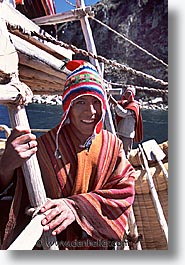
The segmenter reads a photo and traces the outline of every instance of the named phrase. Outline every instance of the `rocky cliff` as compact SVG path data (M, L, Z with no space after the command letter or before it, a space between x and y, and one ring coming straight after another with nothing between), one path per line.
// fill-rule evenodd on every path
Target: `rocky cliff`
M95 18L99 20L129 39L166 63L168 63L168 0L102 0L92 7ZM168 79L167 67L140 50L130 43L116 34L92 19L89 19L91 26L97 50L97 54L126 65L136 70L141 71L162 80L167 81ZM133 75L109 66L105 65L105 78L114 82L124 84L133 84L139 86L144 86L163 89L167 89L167 88L147 79ZM59 39L67 43L73 44L79 48L86 49L86 47L79 20L74 22L70 22L58 26L58 35ZM83 58L83 55L75 55L74 58Z

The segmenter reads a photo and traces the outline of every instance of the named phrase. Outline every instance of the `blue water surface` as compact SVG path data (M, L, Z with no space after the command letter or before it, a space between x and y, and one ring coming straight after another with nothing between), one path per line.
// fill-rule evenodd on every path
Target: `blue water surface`
M49 129L54 127L60 122L62 113L62 107L59 105L32 104L26 106L26 109L31 129ZM168 140L168 111L160 110L142 110L143 123L144 135L144 140L155 139L159 143L161 143ZM10 122L9 120L7 107L0 105L0 124L4 124L10 127ZM4 133L0 131L0 137L4 137ZM37 132L36 135L38 136L42 134Z

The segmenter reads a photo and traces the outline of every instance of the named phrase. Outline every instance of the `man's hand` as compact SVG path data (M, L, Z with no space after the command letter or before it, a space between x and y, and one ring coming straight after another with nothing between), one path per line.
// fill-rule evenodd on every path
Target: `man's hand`
M10 182L14 172L14 170L22 165L24 161L25 161L29 158L34 154L36 153L37 149L37 145L36 136L32 134L30 129L26 129L22 127L19 126L12 130L11 134L7 140L6 145L4 152L0 161L0 182L2 186L6 187L9 183Z
M109 101L110 103L114 105L118 104L117 103L116 99L111 95L110 94Z
M44 227L43 226L44 231L53 230L51 235L55 235L60 233L68 227L71 223L75 221L75 215L66 203L64 199L52 199L54 200L49 199L48 200L41 209L40 212L42 213L46 213L46 217L41 222Z

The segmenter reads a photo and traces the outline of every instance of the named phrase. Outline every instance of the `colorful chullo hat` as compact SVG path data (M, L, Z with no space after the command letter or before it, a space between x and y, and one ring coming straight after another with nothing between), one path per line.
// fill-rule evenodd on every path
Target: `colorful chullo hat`
M56 140L56 157L61 158L58 149L58 136L61 128L65 123L68 117L68 114L73 101L78 98L84 95L90 95L95 97L99 99L101 103L102 111L102 116L96 125L94 131L93 135L88 139L84 145L88 144L89 140L90 142L95 135L95 134L99 134L103 127L103 123L106 111L106 102L107 100L102 78L97 71L95 67L91 64L85 61L79 60L73 60L66 63L66 68L72 72L68 76L65 83L64 88L64 92L62 96L62 104L64 113L63 114L59 127L57 131Z

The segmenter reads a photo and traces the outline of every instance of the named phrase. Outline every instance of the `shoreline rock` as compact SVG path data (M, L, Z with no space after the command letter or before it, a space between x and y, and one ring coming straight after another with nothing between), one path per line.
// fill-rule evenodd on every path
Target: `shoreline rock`
M141 105L141 109L146 109L161 110L168 111L168 105L165 103L164 103L162 98L156 98L148 101L140 99L139 100L139 101ZM48 95L34 95L32 102L33 103L40 104L57 105L62 105L62 97L57 95L52 95L54 96Z

